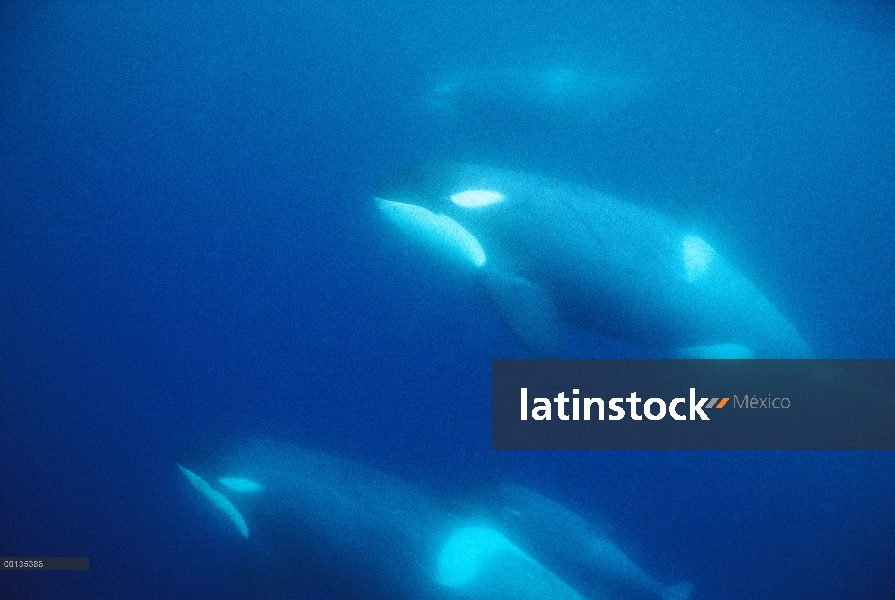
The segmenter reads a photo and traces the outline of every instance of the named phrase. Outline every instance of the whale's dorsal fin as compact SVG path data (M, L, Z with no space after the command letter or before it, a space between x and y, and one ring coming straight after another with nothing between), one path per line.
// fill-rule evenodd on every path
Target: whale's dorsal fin
M523 277L496 269L491 269L484 273L483 280L491 298L504 320L530 350L540 357L559 357L563 346L563 324L552 298L546 290Z

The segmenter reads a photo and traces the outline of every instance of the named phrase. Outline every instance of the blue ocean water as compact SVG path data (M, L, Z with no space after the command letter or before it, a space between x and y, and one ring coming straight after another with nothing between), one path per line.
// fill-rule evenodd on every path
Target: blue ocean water
M786 314L819 357L895 357L895 13L889 3L773 0L768 2L337 2L186 2L2 3L0 17L0 555L90 556L89 572L0 573L0 598L234 598L241 540L193 502L174 464L185 450L206 439L253 434L356 458L421 486L446 492L478 479L498 477L536 488L588 514L604 514L627 552L661 581L691 580L695 598L895 598L895 453L662 452L498 453L490 449L490 359L529 356L473 281L405 243L383 223L369 197L370 184L389 168L424 159L470 160L561 177L649 205L701 229Z

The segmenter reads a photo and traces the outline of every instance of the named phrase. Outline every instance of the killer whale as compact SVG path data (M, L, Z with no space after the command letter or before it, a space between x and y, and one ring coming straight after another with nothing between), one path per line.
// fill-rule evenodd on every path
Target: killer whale
M539 493L518 484L502 483L497 488L495 495L498 518L502 527L514 539L519 540L525 550L571 581L581 583L583 590L595 585L610 588L622 593L626 590L660 597L664 600L684 600L691 596L692 586L688 581L666 586L643 570L613 542L607 526L588 521L570 509Z
M606 118L611 112L637 99L645 98L652 87L646 79L613 67L585 68L569 64L531 64L513 68L477 68L442 73L420 98L423 104L437 113L449 116L469 115L482 111L492 114L496 111L518 115L530 111L547 114L555 113L567 116L573 113L576 121L584 122Z
M238 440L194 454L177 465L194 489L220 511L247 544L257 541L266 551L265 559L251 562L253 572L259 564L286 565L275 571L255 572L244 595L255 598L287 598L295 594L292 581L270 581L296 575L296 582L305 578L338 597L429 599L477 599L584 600L580 594L485 521L466 520L401 480L358 463L321 453L265 440Z
M642 347L656 348L669 357L708 358L807 358L811 352L794 327L752 282L734 268L700 234L651 209L557 179L472 164L430 163L384 179L371 190L374 201L387 220L479 278L507 324L535 354L549 358L568 353L568 324Z
M210 447L181 460L177 466L197 494L217 509L236 537L249 545L257 543L267 551L262 560L250 563L251 576L244 595L255 598L292 598L295 583L304 577L338 597L495 600L613 600L619 596L597 585L582 585L585 596L545 562L552 561L560 570L571 561L549 544L541 544L539 537L579 535L558 520L541 520L539 526L556 528L532 537L530 529L502 522L500 502L487 512L462 510L457 504L428 495L398 478L346 459L267 440L245 439ZM529 524L541 518L535 514L549 504L516 505ZM630 584L610 567L602 574L624 586ZM603 553L612 560L624 555L617 549Z

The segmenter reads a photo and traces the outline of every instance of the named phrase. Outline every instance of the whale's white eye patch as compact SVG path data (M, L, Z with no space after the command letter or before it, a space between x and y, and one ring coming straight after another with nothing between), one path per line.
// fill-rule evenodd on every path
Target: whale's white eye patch
M474 208L483 207L503 201L506 197L498 192L490 190L483 190L477 189L475 190L468 190L451 195L451 201L457 205L466 208Z
M686 235L682 241L682 255L685 271L685 275L688 281L694 282L706 273L715 255L713 248L700 237L693 235Z
M260 491L263 489L263 485L251 479L238 477L221 477L218 481L230 490L235 492L252 493Z

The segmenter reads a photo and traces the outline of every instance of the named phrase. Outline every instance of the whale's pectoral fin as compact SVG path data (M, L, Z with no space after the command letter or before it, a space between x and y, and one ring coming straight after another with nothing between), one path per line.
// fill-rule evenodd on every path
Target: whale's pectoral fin
M491 297L502 317L527 347L540 357L558 357L562 348L563 324L551 297L547 291L523 277L497 270L492 270L485 273L483 279Z

